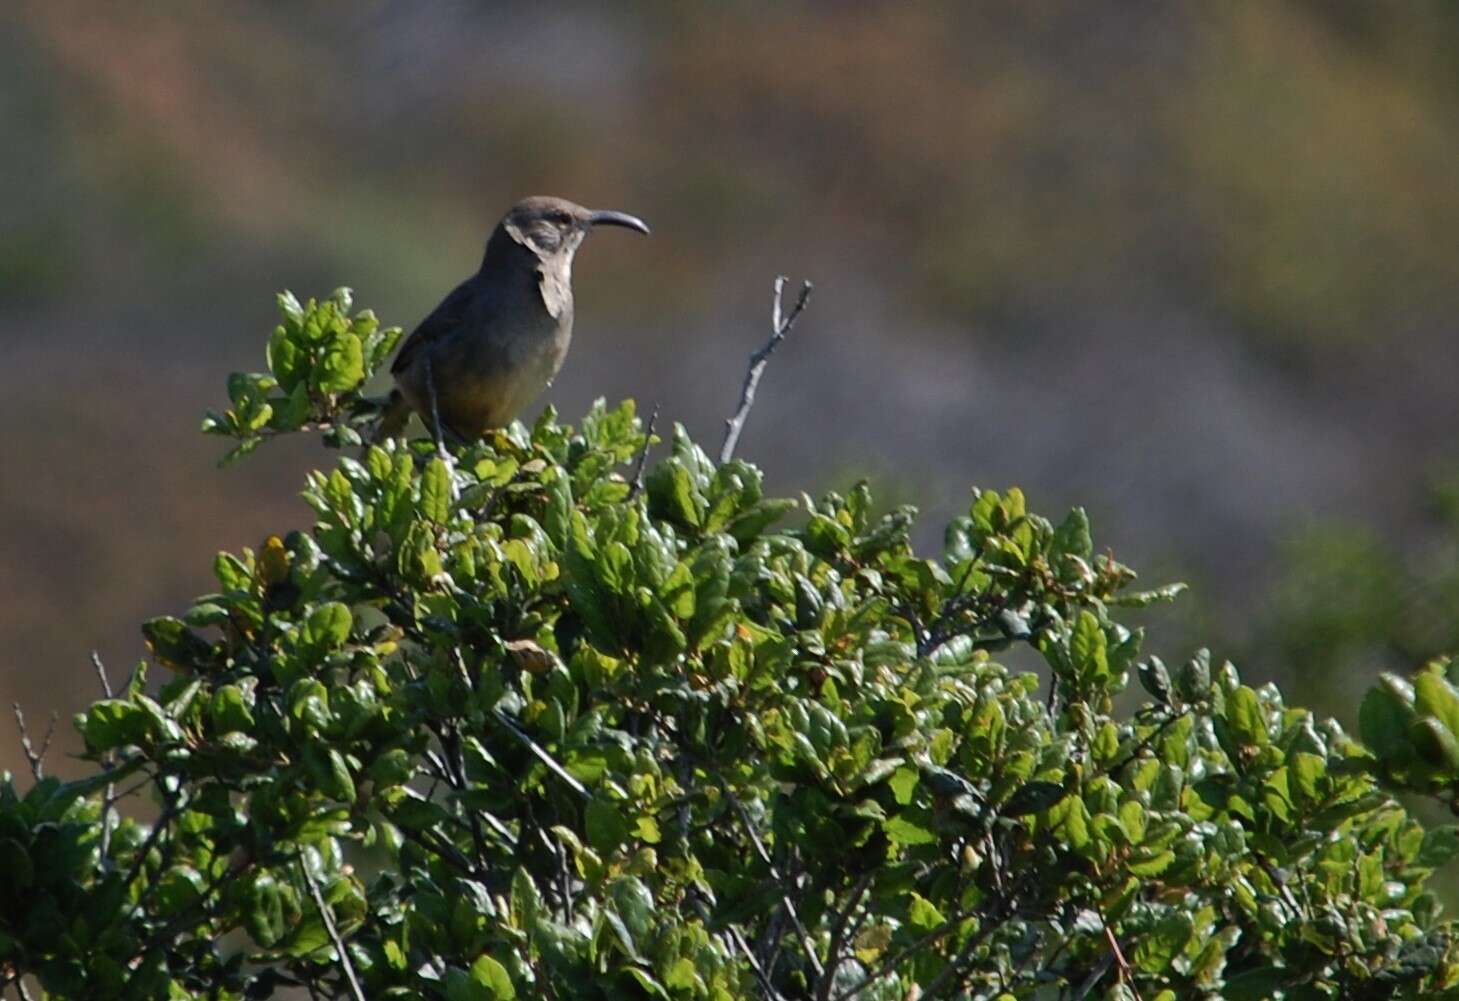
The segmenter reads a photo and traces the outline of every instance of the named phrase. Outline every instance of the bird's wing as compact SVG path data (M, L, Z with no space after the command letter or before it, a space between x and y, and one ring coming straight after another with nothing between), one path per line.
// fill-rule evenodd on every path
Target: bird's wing
M421 348L438 340L459 327L465 320L471 298L471 283L470 279L455 288L413 331L401 346L391 366L391 374L398 374L409 367L412 358Z

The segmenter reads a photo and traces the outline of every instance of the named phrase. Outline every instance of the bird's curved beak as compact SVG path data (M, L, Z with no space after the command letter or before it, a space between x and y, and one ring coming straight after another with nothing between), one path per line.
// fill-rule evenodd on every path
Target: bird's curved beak
M610 210L592 211L588 217L588 226L605 225L619 226L635 230L646 235L650 233L649 226L637 217L623 212Z

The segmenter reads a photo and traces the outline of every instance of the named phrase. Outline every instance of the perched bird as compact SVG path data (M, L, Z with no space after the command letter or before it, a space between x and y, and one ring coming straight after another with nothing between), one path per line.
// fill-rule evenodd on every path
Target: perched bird
M471 440L508 423L550 383L562 365L570 344L573 322L571 268L574 255L589 229L596 225L620 225L647 234L650 229L641 219L623 212L590 210L561 198L536 196L524 199L511 208L489 236L479 271L454 289L404 341L391 367L396 383L380 425L382 436L399 435L413 410L434 435L438 414L440 431L459 440Z

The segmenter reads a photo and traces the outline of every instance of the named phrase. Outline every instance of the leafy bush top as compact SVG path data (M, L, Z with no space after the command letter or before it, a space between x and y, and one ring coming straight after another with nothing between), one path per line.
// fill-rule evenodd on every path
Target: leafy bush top
M1169 672L1117 613L1175 593L1129 591L1133 573L1095 550L1081 510L1055 524L1027 510L1020 491L976 491L934 559L913 552L910 508L878 515L866 488L797 501L764 497L759 470L739 460L715 466L681 429L638 489L624 469L647 444L632 404L591 410L575 429L547 415L441 459L429 441L377 445L308 478L316 525L216 559L217 592L143 629L166 683L149 695L145 669L76 719L98 772L82 782L0 786L0 968L62 998L262 998L289 984L329 997L407 998L920 999L959 997L1458 997L1459 963L1425 878L1459 850L1454 828L1423 830L1380 784L1452 790L1459 700L1440 666L1370 697L1363 724L1374 751L1201 653ZM347 444L367 407L358 390L388 352L331 345L369 336L340 297L301 307L290 298L270 351L274 373L233 379L233 409L208 424L245 444L311 424ZM1052 681L1002 667L991 656L1014 647L1042 660ZM151 825L121 814L115 802L144 787L161 813ZM1146 700L1130 713L1116 706L1133 672Z

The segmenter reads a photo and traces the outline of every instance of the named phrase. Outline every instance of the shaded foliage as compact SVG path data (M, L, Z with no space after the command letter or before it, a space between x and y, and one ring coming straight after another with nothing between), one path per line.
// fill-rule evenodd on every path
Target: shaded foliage
M1459 959L1424 880L1459 850L1454 828L1422 829L1390 794L1415 789L1451 797L1459 786L1459 697L1442 665L1380 687L1364 708L1364 745L1200 653L1174 671L1140 651L1142 633L1119 622L1120 609L1173 598L1176 589L1132 591L1133 572L1096 551L1082 510L1054 523L1027 510L1021 492L975 491L935 559L912 551L912 509L877 514L866 488L797 501L765 497L759 471L738 459L716 466L680 427L639 491L623 474L647 443L631 402L564 426L550 413L442 457L428 441L384 443L308 477L316 525L216 559L217 592L143 627L154 662L169 678L151 695L145 669L76 718L97 772L85 781L0 785L0 964L60 997L262 997L288 984L333 997L478 999L600 997L881 999L963 997L1459 997ZM286 299L267 374L233 378L230 409L206 423L248 449L271 434L311 427L350 444L368 407L359 391L387 351L341 293L322 303ZM993 655L1016 646L1047 663L1050 682L1000 666ZM132 789L147 789L161 813L151 825L123 815L114 803ZM1115 707L1133 674L1145 698L1132 712Z

